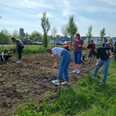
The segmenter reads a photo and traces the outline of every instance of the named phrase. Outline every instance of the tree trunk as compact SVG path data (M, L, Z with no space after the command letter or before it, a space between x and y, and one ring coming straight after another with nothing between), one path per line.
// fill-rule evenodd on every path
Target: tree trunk
M48 42L47 33L44 33L44 47L47 48L48 46Z

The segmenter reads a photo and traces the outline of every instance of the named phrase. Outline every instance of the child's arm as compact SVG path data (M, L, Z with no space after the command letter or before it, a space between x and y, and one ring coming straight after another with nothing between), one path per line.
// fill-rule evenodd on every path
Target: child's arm
M58 63L58 59L57 55L53 55L52 53L53 60L53 64L52 68L57 68Z

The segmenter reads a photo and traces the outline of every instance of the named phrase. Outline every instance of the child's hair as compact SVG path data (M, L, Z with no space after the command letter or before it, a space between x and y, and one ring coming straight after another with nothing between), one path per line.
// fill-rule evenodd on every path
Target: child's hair
M14 37L11 38L12 41L16 41L16 38Z
M65 49L70 50L69 45L65 44L64 47Z
M80 38L80 34L78 33L77 32L76 37L78 37L79 40Z
M70 49L69 43L66 41L64 43L64 48L68 50Z
M51 49L47 49L47 52L51 54L52 54L52 50Z

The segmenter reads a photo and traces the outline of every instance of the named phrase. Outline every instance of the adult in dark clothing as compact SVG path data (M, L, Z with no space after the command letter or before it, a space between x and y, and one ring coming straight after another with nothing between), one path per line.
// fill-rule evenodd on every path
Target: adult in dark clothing
M88 54L89 60L89 64L93 63L95 58L96 52L95 53L96 46L93 40L91 40L91 42L87 47L89 50L89 56Z
M111 52L110 48L108 48L101 44L97 50L97 58L99 59L96 65L96 67L93 75L93 79L96 79L97 75L98 72L101 67L103 66L103 75L104 73L103 79L101 84L105 84L108 78L109 63L111 61L109 61L111 56Z
M11 38L14 43L15 41L16 45L16 50L18 58L17 62L15 63L21 63L22 55L23 50L24 46L23 42L20 40L13 37L14 38Z

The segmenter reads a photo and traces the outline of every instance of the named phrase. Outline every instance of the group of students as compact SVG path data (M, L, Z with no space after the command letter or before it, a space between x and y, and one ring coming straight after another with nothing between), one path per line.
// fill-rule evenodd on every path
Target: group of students
M56 85L61 85L68 84L69 80L68 72L69 72L68 70L71 59L71 50L69 49L73 49L74 57L74 71L73 69L72 73L76 73L78 76L81 72L81 66L83 54L82 52L83 50L83 44L84 44L82 40L81 39L80 34L76 34L76 38L75 36L73 43L69 46L68 44L64 45L64 48L59 47L55 47L51 49L48 49L48 52L54 57L54 61L53 68L56 68L58 65L58 75L57 79L52 81L53 84ZM99 43L96 49L96 46L93 40L91 40L91 41L87 47L89 50L88 58L89 62L88 66L90 66L91 63L92 65L97 57L97 61L96 66L91 76L93 80L97 78L97 74L100 68L103 66L103 79L100 84L106 84L106 80L108 79L108 72L110 60L111 56L112 58L112 53L111 51L112 47L106 38L104 38L104 42L103 43Z
M72 43L71 44L65 43L63 48L61 47L55 47L51 49L48 49L48 53L50 53L54 60L53 67L54 68L58 67L58 74L57 79L52 81L53 84L56 85L64 84L68 84L69 80L69 76L68 74L69 70L68 70L70 62L71 62L72 58L71 51L73 51L74 61L74 71L73 69L72 73L76 73L78 76L81 72L81 63L83 63L83 52L82 54L83 48L83 39L82 41L79 32L75 37ZM109 67L110 59L112 56L112 51L111 53L112 47L112 46L105 37L104 39L104 43L99 43L97 49L93 40L89 43L87 47L89 50L88 59L89 57L88 62L89 62L88 65L89 66L94 63L95 59L96 56L98 58L94 72L92 75L92 79L96 79L97 75L98 72L102 65L103 67L103 72L104 76L103 77L102 84L105 84L108 77L108 71ZM24 46L23 42L20 40L15 39L13 36L12 41L16 43L16 49L18 57L17 56L18 60L17 59L16 63L21 63L22 54ZM4 60L7 59L6 55L2 54L0 57Z

